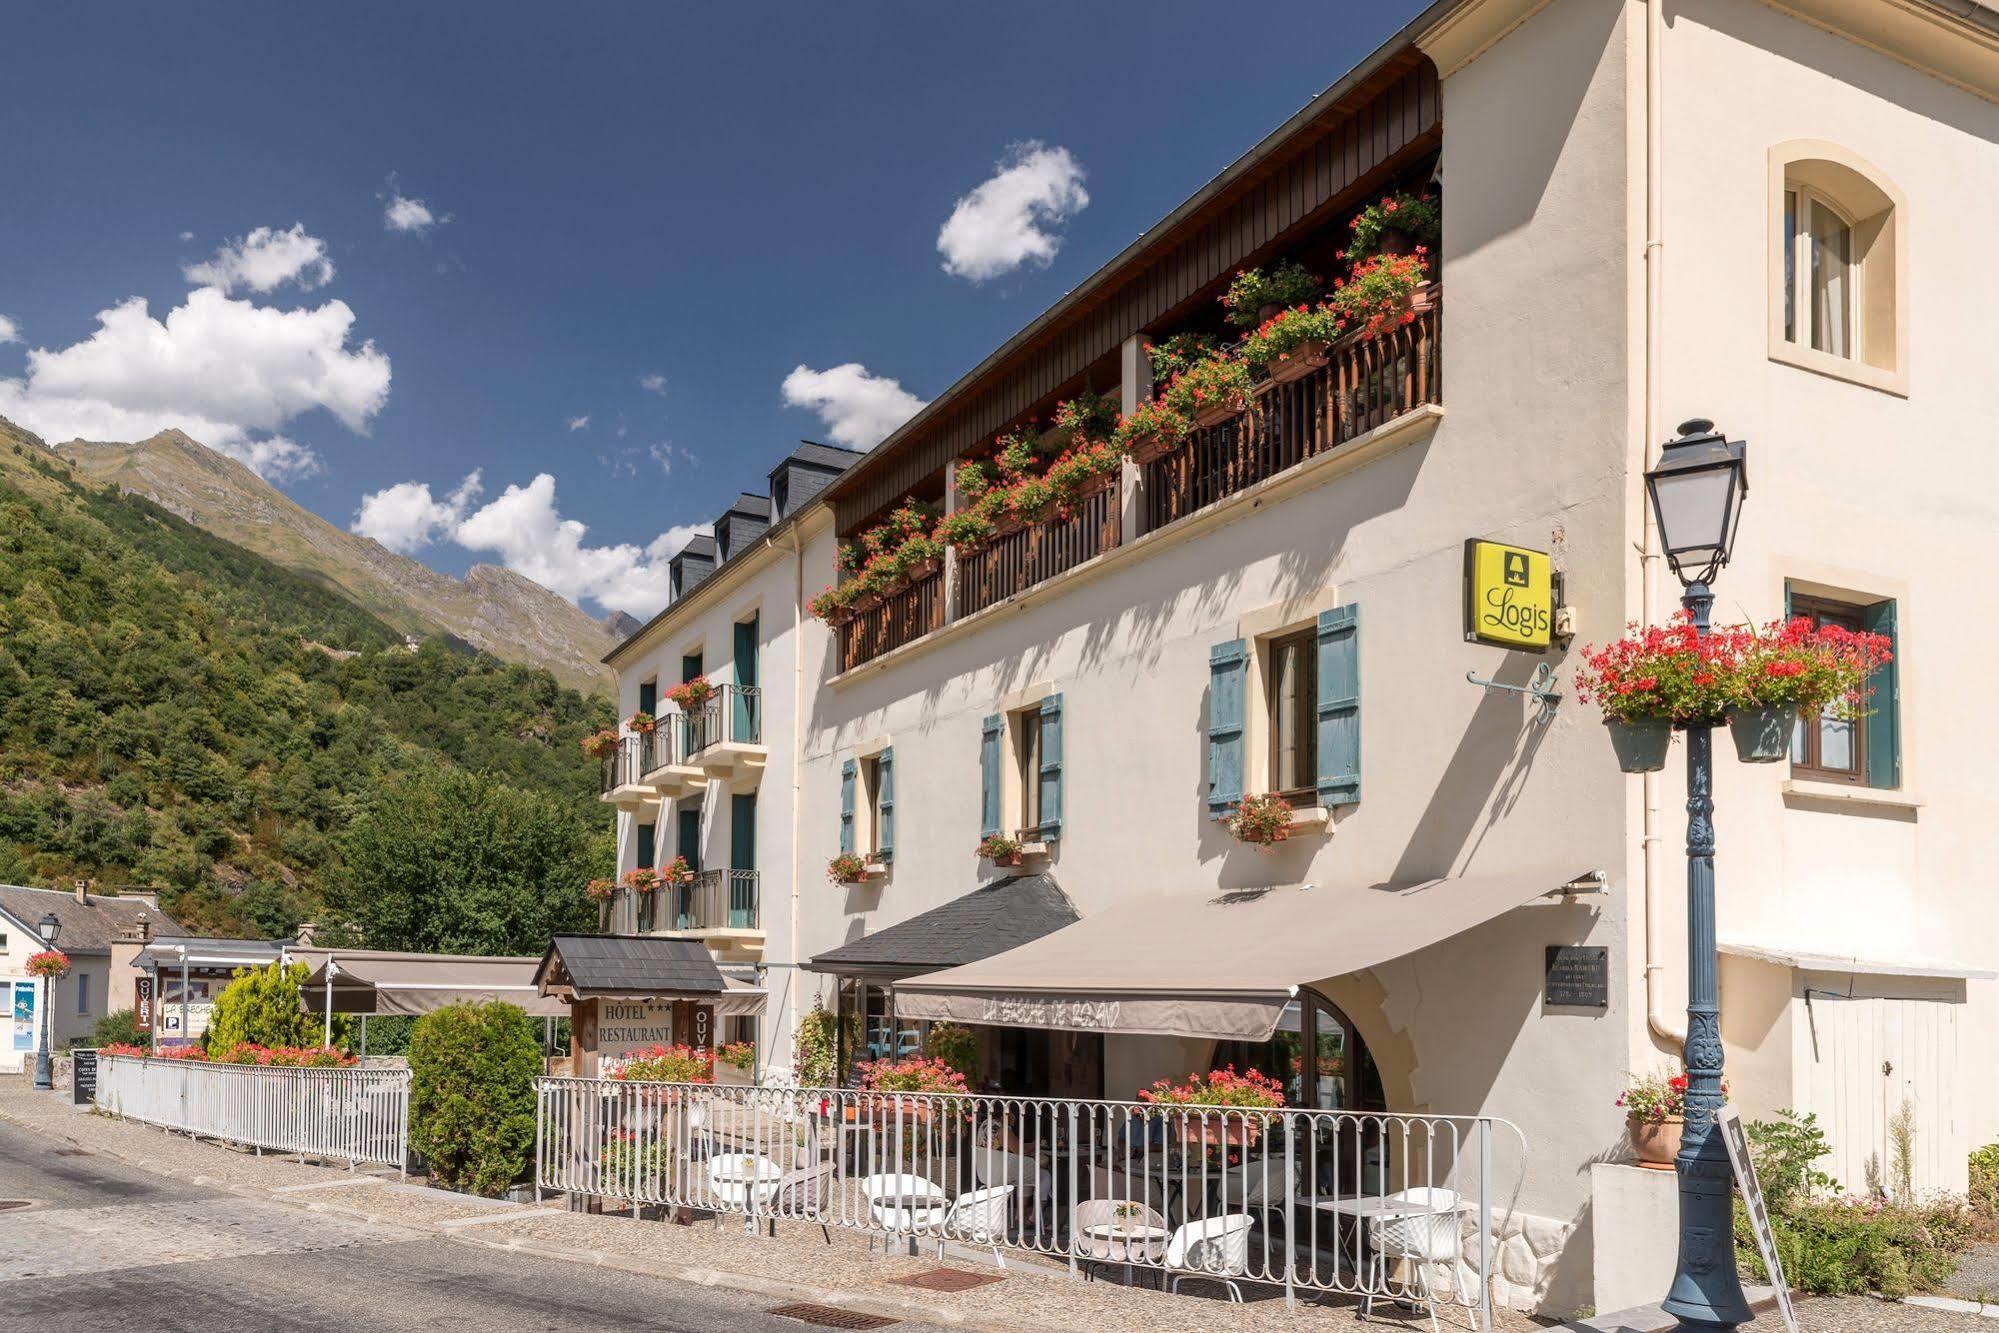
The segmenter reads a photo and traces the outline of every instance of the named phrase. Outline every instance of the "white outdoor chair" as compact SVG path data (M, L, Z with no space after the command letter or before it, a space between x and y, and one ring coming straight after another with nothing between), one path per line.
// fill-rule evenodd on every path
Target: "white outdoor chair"
M710 1198L721 1207L714 1215L714 1225L718 1227L721 1211L743 1211L745 1231L753 1233L755 1228L755 1213L769 1202L784 1178L782 1169L770 1159L749 1153L723 1153L711 1157L707 1163L707 1181Z
M1169 1288L1176 1293L1185 1280L1214 1280L1225 1286L1233 1302L1242 1303L1243 1297L1234 1277L1246 1276L1248 1261L1248 1234L1255 1221L1249 1214L1229 1214L1187 1223L1176 1229L1168 1242L1164 1261L1168 1268L1190 1270L1175 1274Z
M1297 1193L1303 1162L1295 1160L1287 1182L1282 1153L1278 1152L1269 1157L1246 1161L1230 1173L1223 1185L1224 1193L1219 1202L1221 1210L1261 1215L1265 1228L1263 1235L1267 1254L1273 1221L1288 1229L1287 1216L1291 1200ZM1291 1240L1287 1230L1285 1240L1287 1251Z
M1010 1200L1016 1188L1012 1183L978 1189L959 1195L952 1204L942 1226L938 1241L938 1256L943 1257L946 1238L964 1241L991 1249L999 1268L1007 1267L998 1245L1007 1239L1007 1219Z
M1103 1198L1080 1201L1072 1209L1072 1245L1078 1258L1088 1262L1122 1264L1129 1269L1132 1265L1158 1263L1165 1253L1166 1218L1154 1209L1133 1201ZM1090 1227L1109 1226L1120 1222L1140 1225L1157 1230L1162 1238L1157 1240L1147 1237L1128 1240L1112 1236L1091 1236ZM1131 1216L1119 1217L1119 1209L1136 1210Z
M1430 1270L1433 1266L1448 1266L1453 1293L1470 1306L1474 1298L1461 1259L1462 1234L1457 1195L1451 1189L1420 1187L1389 1194L1387 1200L1412 1205L1412 1212L1404 1216L1371 1218L1368 1225L1373 1259L1361 1316L1368 1318L1377 1295L1385 1292L1388 1263L1401 1260L1414 1270L1422 1304L1426 1307L1434 1333L1439 1329Z
M1010 1185L1016 1187L1011 1206L1022 1215L1022 1229L1025 1230L1025 1213L1031 1207L1038 1218L1053 1207L1053 1177L1051 1172L1029 1156L1009 1151L996 1141L990 1125L985 1125L975 1137L971 1157L974 1178L980 1186Z
M796 1169L786 1174L778 1185L771 1203L770 1235L775 1236L777 1218L804 1221L819 1225L827 1245L832 1245L829 1228L825 1218L825 1208L830 1186L836 1178L836 1164L829 1161Z
M884 1250L888 1236L932 1233L942 1226L949 1210L943 1200L948 1196L941 1186L921 1176L905 1173L871 1175L861 1180L861 1189L876 1228L884 1233ZM910 1199L926 1195L941 1200L935 1204L911 1203ZM874 1245L871 1232L870 1249Z

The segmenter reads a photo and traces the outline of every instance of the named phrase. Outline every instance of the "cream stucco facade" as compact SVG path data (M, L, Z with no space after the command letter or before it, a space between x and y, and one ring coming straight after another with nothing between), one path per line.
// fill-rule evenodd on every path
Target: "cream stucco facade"
M1434 8L1410 35L1440 79L1442 400L974 614L844 671L835 637L801 610L803 595L833 582L837 531L824 508L661 619L616 658L627 713L647 673L669 678L688 642L720 643L750 607L762 616L766 759L758 795L768 1064L786 1064L792 1016L833 985L796 964L949 901L999 873L980 860L983 720L1060 695L1062 831L1040 864L1086 916L1135 893L1216 891L1293 883L1367 885L1482 872L1604 878L1602 892L1539 897L1483 925L1352 976L1307 977L1350 1016L1376 1058L1390 1108L1506 1117L1530 1142L1503 1294L1515 1303L1566 1312L1590 1299L1590 1163L1623 1155L1616 1097L1626 1076L1674 1059L1685 999L1683 784L1677 757L1656 780L1619 775L1595 713L1572 697L1569 650L1670 612L1679 593L1648 532L1641 473L1682 418L1706 417L1750 445L1751 490L1734 560L1718 581L1718 619L1768 621L1806 597L1893 608L1898 672L1888 777L1850 782L1737 763L1716 738L1724 1035L1736 1099L1751 1118L1788 1106L1820 1114L1850 1188L1887 1169L1887 1120L1912 1105L1919 1188L1963 1188L1965 1149L1999 1136L1999 1085L1979 1053L1999 1043L1999 907L1985 888L1999 818L1973 699L1983 538L1999 521L1986 442L1999 385L1989 373L1998 268L1981 262L1979 201L1999 186L1999 107L1985 30L1897 0L1894 21L1858 30L1846 4L1495 2ZM1273 639L1333 607L1355 607L1359 632L1361 794L1268 855L1232 842L1208 810L1207 694L1216 644L1248 645L1247 767L1268 767L1261 670ZM1792 179L1817 187L1864 180L1853 365L1784 342L1779 227ZM1575 639L1543 658L1463 641L1462 546L1474 537L1548 551L1562 576ZM824 867L839 847L845 765L893 747L894 845L886 876L836 887ZM1107 1038L1102 1095L1126 1098L1153 1078L1207 1068L1201 1042ZM1608 949L1612 990L1604 1009L1553 1009L1543 1001L1545 949L1586 944ZM1519 695L1481 690L1466 673L1518 686L1545 660L1566 696L1544 725ZM633 864L630 813L621 818L621 870Z

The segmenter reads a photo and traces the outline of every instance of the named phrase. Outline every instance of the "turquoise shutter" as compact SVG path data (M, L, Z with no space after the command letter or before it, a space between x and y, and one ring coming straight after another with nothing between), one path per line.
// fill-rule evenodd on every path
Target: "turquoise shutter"
M983 719L980 756L982 787L981 816L981 836L991 836L1000 833L1001 762L1001 742L1003 722L999 715L988 715Z
M882 749L877 761L877 801L879 814L880 844L875 850L875 859L885 864L893 859L893 806L894 794L892 746Z
M1895 600L1886 600L1863 609L1863 625L1868 631L1884 635L1890 640L1891 659L1872 674L1869 681L1871 690L1865 722L1866 764L1866 783L1873 788L1899 788L1901 781L1899 745L1899 689L1897 660L1901 651L1897 630L1897 609Z
M1320 613L1317 623L1317 791L1321 805L1328 807L1356 804L1360 798L1360 769L1359 672L1356 604L1349 604Z
M849 759L841 766L839 849L842 855L852 854L855 849L855 793L857 766L854 760Z
M1062 781L1062 695L1056 694L1044 700L1040 708L1041 724L1041 763L1040 767L1041 817L1040 832L1044 841L1060 838L1063 816Z
M1245 678L1248 653L1246 641L1238 639L1217 644L1211 649L1208 733L1209 757L1209 786L1208 803L1211 816L1219 818L1243 795Z

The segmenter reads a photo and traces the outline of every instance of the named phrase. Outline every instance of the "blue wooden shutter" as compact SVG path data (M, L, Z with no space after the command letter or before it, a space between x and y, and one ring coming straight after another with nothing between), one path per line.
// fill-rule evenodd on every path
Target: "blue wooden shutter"
M1062 695L1056 694L1044 700L1041 706L1040 832L1044 841L1060 838L1063 817L1062 776L1063 751L1062 730Z
M651 868L657 866L656 837L656 829L654 823L639 823L636 827L636 854L635 865L642 868Z
M982 786L981 815L981 836L991 836L1000 832L1001 786L1001 744L1003 721L999 715L988 715L983 719L980 758Z
M1331 807L1357 803L1360 798L1360 690L1356 604L1349 604L1320 613L1317 623L1317 788L1320 804Z
M1215 645L1211 650L1208 737L1209 750L1208 801L1211 817L1220 818L1243 795L1245 678L1248 649L1245 640L1235 639Z
M850 758L841 766L839 849L842 855L852 854L855 849L855 794L857 770L856 762Z
M1891 659L1870 676L1871 694L1867 703L1868 713L1865 719L1866 783L1873 788L1897 788L1902 784L1899 745L1899 687L1897 663L1901 650L1897 634L1896 602L1891 599L1863 608L1863 625L1868 631L1884 635L1890 640Z
M893 811L894 791L892 746L882 749L877 761L877 801L881 844L875 849L875 859L885 864L891 861L893 856Z

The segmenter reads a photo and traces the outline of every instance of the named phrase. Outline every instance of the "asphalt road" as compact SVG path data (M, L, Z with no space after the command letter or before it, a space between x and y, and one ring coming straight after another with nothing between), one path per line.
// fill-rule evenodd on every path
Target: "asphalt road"
M494 1330L663 1330L800 1333L812 1326L764 1313L776 1300L471 1246L416 1232L391 1233L362 1222L196 1188L95 1155L55 1155L57 1143L0 1122L0 1200L31 1199L30 1208L0 1211L0 1330L138 1333L269 1333ZM894 1328L915 1333L925 1326L905 1321Z

